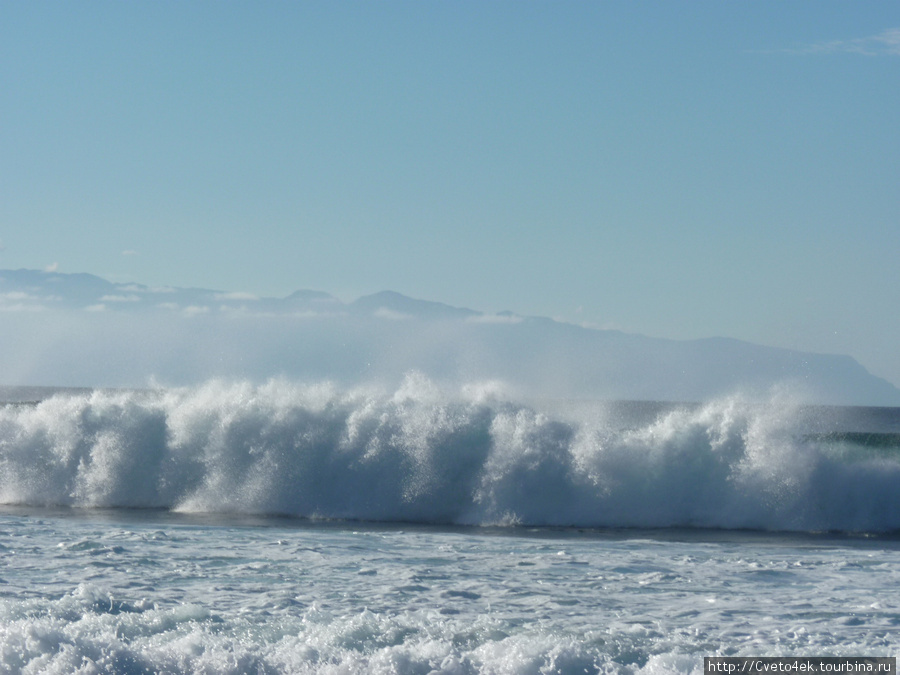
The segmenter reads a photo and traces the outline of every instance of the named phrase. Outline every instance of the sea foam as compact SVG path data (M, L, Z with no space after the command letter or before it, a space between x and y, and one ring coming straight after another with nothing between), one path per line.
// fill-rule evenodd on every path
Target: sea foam
M148 391L104 391L61 393L33 405L11 404L0 408L0 502L7 504L156 508L195 512L284 514L298 517L479 525L512 524L590 527L702 527L776 530L882 532L900 529L900 455L885 452L855 456L839 453L821 436L810 436L798 421L801 414L786 395L724 398L704 405L660 406L652 415L625 417L614 403L519 402L496 383L447 389L414 372L395 391L273 380L263 383L212 381L198 387Z

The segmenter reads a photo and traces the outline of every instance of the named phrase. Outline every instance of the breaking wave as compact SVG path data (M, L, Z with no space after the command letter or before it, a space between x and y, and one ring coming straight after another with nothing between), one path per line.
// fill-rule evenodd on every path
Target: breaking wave
M880 440L874 452L848 452L853 434L808 433L797 420L802 416L784 395L753 399L736 396L701 405L643 407L614 404L521 403L495 385L473 385L450 391L413 372L396 391L272 380L262 385L214 381L192 388L134 392L96 391L58 394L34 404L8 404L0 408L0 502L7 504L156 508L193 512L280 514L302 517L472 525L505 524L593 527L698 527L778 530L880 532L900 530L900 455Z

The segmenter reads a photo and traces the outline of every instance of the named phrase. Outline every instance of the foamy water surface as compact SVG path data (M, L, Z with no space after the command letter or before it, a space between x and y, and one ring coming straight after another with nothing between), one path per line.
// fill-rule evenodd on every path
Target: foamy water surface
M414 373L396 390L273 381L263 384L211 382L199 387L153 391L70 391L0 409L0 672L55 673L700 673L704 655L895 656L900 639L900 418L896 409L803 408L782 391L763 398L736 396L701 405L519 400L498 384L475 384L448 390Z
M391 527L265 519L231 521L155 512L8 510L0 519L0 549L4 562L0 601L0 667L4 672L99 673L700 673L703 655L896 655L900 622L900 542L891 539L687 531L588 531L494 528Z

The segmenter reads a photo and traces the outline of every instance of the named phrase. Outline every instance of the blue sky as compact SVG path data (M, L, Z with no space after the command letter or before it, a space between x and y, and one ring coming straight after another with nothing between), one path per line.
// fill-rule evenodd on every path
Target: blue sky
M0 266L94 273L113 281L214 288L280 297L302 287L330 291L345 300L384 289L485 311L507 310L670 338L727 336L775 346L852 355L873 372L900 385L900 4L893 2L370 2L226 2L1 2L0 11Z

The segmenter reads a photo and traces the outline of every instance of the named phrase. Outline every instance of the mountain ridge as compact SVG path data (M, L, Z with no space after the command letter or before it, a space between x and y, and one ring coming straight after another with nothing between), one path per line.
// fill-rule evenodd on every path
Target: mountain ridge
M737 391L762 392L787 382L814 402L859 405L900 405L900 388L870 373L851 356L808 352L761 345L729 337L676 340L581 326L544 317L522 316L509 312L490 314L383 290L345 303L326 292L304 289L279 298L202 288L152 287L134 283L115 283L87 273L73 274L24 270L0 270L0 384L138 386L153 376L177 383L215 377L298 377L345 381L394 380L413 369L441 380L494 379L512 383L526 394L655 400L703 400Z

